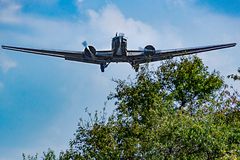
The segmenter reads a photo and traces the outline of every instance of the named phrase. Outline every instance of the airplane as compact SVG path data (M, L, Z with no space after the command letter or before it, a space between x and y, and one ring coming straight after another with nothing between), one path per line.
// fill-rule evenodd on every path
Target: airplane
M127 39L123 33L116 33L115 37L112 38L112 49L106 50L97 50L92 46L87 44L86 40L81 44L85 47L84 51L77 51L55 50L49 50L41 49L27 48L10 46L2 45L3 50L4 49L23 52L50 56L63 58L66 60L76 61L95 64L99 64L102 72L107 68L110 63L114 62L116 63L121 62L125 62L130 63L137 73L138 72L140 64L151 62L159 61L172 58L178 56L188 55L193 54L215 50L232 47L236 46L236 43L232 43L216 45L212 45L199 47L185 48L174 49L162 50L156 50L153 45L146 45L145 48L140 49L136 50L127 50Z

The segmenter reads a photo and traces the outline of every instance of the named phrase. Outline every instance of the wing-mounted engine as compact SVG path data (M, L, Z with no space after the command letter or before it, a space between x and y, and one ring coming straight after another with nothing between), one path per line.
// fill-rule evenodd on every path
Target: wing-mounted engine
M147 45L144 49L144 54L148 56L151 56L155 54L156 52L155 48L151 45Z
M94 57L96 54L96 50L93 46L89 46L85 48L84 51L84 55L86 55L88 57Z
M96 54L96 49L92 46L88 46L87 42L85 40L83 43L82 41L82 45L85 47L84 51L84 55L88 57L94 57Z

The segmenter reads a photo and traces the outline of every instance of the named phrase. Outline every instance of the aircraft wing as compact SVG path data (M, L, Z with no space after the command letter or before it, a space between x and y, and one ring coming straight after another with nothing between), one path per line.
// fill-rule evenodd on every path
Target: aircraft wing
M141 51L138 52L142 52L142 54L138 56L136 56L136 60L139 64L142 63L157 61L166 59L170 59L174 57L179 56L188 55L197 53L210 51L215 50L232 47L236 46L236 43L230 43L226 44L214 45L198 47L188 48L171 49L169 50L156 50L156 53L153 55L149 57L147 57L147 59L142 56L144 53L145 52ZM138 51L134 51L132 52L136 52Z
M91 57L87 57L84 55L84 51L74 51L56 50L49 50L41 49L25 48L21 47L7 46L3 45L2 48L4 49L29 53L41 55L45 55L50 56L63 58L67 60L77 61L84 62L88 63L101 64L101 60L95 59Z

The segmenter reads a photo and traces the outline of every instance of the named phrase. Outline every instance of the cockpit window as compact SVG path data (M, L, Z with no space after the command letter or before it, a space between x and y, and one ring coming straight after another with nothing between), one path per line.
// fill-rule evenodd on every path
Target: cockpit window
M124 33L119 33L119 36L124 37Z

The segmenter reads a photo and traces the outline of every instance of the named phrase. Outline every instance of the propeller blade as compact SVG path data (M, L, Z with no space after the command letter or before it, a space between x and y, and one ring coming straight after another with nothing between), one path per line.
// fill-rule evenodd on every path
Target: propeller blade
M86 49L88 45L87 42L87 41L83 41L82 44Z

